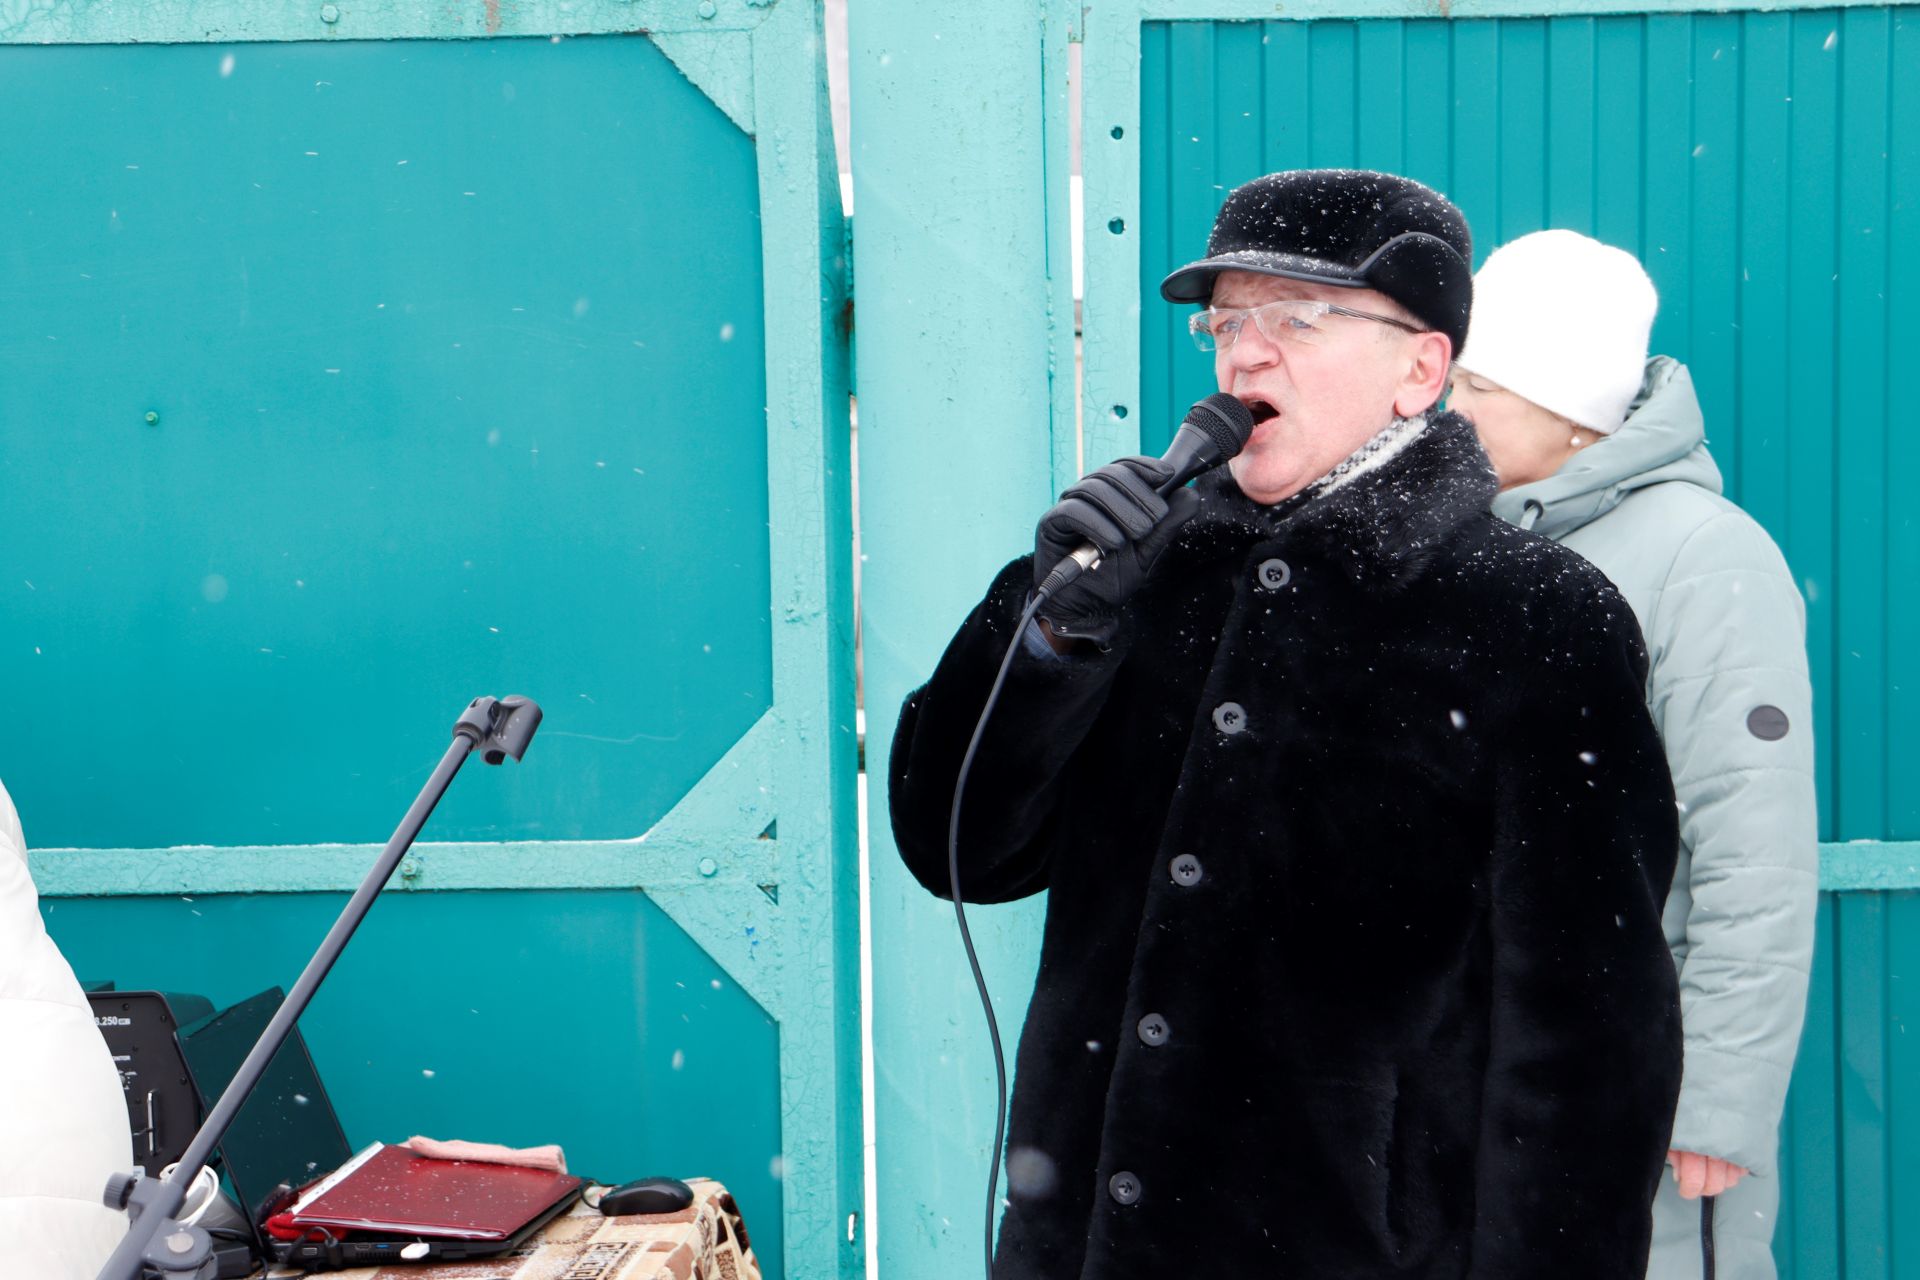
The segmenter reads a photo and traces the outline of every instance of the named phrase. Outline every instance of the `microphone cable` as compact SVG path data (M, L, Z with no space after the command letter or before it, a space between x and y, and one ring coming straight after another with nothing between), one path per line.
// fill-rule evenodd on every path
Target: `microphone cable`
M1100 567L1101 553L1090 540L1063 557L1036 590L1020 616L964 755L956 779L948 833L948 856L950 885L958 927L985 1016L993 1050L997 1085L995 1134L991 1151L985 1230L986 1277L991 1280L999 1166L1007 1122L1008 1092L1005 1056L988 989L967 924L960 884L958 844L962 798L972 765L1014 659L1041 604L1083 573ZM1202 399L1189 410L1162 459L1172 471L1154 490L1163 498L1198 475L1226 462L1244 449L1255 426L1251 411L1234 396L1219 392Z
M999 1166L1007 1121L1008 1087L1004 1052L987 984L967 924L960 886L958 839L962 797L972 764L1010 669L1037 610L1058 586L1041 586L1023 611L968 745L957 775L948 833L950 887L960 935L982 1005L992 1045L997 1085L995 1134L988 1158L990 1166L985 1225L986 1276L991 1280Z

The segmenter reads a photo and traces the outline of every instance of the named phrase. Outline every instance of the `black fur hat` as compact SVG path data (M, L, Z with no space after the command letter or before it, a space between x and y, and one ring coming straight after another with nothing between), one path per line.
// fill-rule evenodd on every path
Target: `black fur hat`
M1390 174L1359 170L1289 170L1255 179L1231 191L1216 217L1204 258L1174 271L1161 283L1161 293L1169 302L1206 302L1221 271L1239 270L1349 288L1371 288L1396 300L1432 328L1450 336L1456 354L1465 342L1472 301L1471 238L1464 215L1441 194L1415 181Z

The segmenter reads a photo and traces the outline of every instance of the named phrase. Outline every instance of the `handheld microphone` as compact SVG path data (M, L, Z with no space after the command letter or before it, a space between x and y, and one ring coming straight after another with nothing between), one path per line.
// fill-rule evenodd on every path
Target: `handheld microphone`
M1173 466L1173 474L1154 491L1164 497L1197 476L1228 461L1244 448L1255 424L1250 411L1239 400L1225 393L1214 393L1192 406L1161 459ZM1100 562L1101 552L1092 542L1084 543L1058 563L1035 594L1045 599Z

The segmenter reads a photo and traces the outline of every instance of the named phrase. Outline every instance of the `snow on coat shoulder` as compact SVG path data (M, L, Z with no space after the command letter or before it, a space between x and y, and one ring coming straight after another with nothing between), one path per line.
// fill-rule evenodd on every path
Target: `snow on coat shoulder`
M0 1276L55 1280L91 1280L126 1229L125 1216L107 1209L99 1199L110 1174L133 1168L127 1114L118 1075L75 975L41 923L36 889L29 874L20 821L8 794L0 787L0 1215Z

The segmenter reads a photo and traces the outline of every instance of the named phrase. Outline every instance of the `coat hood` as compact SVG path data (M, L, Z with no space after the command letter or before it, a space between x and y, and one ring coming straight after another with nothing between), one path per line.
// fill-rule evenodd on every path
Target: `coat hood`
M1703 415L1687 367L1668 356L1655 356L1648 361L1643 386L1622 426L1611 435L1578 452L1553 476L1498 493L1493 502L1493 512L1510 523L1558 539L1609 512L1635 490L1670 482L1690 483L1718 496L1723 488L1720 471L1705 446Z

